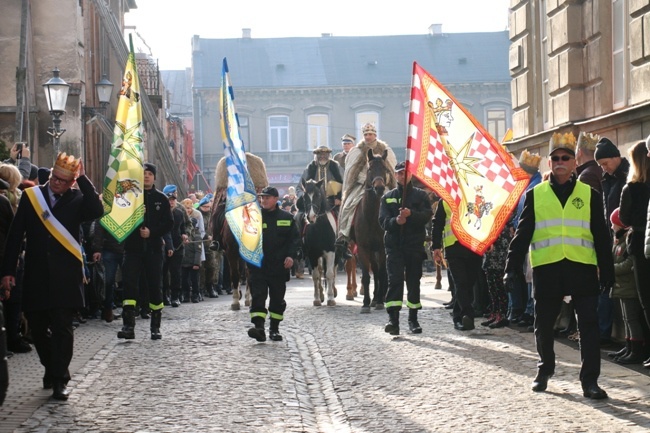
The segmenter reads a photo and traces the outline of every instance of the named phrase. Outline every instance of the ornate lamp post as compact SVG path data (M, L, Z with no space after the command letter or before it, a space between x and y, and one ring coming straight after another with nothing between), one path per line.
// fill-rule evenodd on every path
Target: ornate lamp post
M53 160L56 160L59 151L60 137L66 130L60 128L61 122L60 116L64 114L70 85L59 77L59 69L55 67L53 71L53 77L45 83L43 85L48 108L53 120L53 127L48 128L48 132L53 138L53 145L54 149Z
M96 90L100 104L103 108L104 107L109 104L112 95L114 84L107 79L106 74L103 74L101 80L95 84Z

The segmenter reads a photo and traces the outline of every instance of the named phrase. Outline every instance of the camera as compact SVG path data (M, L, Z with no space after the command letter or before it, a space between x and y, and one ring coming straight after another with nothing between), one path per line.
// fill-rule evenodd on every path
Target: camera
M24 145L25 144L21 142L17 142L19 143L16 143L17 156L16 157L17 159L21 159L22 157L22 153Z

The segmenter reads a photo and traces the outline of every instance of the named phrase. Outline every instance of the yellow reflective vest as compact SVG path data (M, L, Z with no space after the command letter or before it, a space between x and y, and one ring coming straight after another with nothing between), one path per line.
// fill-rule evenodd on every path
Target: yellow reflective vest
M452 212L450 207L446 202L441 200L443 202L443 206L446 216L445 225L443 235L443 245L445 248L450 246L459 241L451 229L451 223Z
M530 258L532 267L558 262L564 259L585 264L597 265L597 261L592 233L590 229L590 213L591 189L587 184L577 181L574 189L563 209L559 200L548 182L544 182L536 186L533 190L534 199L535 227L530 247Z

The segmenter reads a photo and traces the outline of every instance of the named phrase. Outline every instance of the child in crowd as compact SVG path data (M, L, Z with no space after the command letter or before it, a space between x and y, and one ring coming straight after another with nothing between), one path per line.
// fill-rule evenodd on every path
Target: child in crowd
M185 245L185 251L182 263L182 287L185 301L190 298L192 303L197 303L200 301L199 278L201 260L202 246L202 239L199 228L199 221L195 218L191 218L192 228L193 226L190 242Z
M615 266L615 275L616 281L610 293L611 298L619 299L624 322L626 343L624 348L617 352L611 352L607 354L619 364L639 364L644 361L643 332L642 322L643 318L642 308L639 300L634 276L632 256L629 255L627 242L629 235L629 228L623 226L619 216L619 209L617 208L612 213L610 218L615 238L613 249L613 255Z

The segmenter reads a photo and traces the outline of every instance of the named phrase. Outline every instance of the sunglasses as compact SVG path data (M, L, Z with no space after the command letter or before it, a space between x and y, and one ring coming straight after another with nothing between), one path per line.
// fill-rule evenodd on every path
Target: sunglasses
M569 160L573 159L573 157L568 155L564 155L560 156L555 155L550 157L553 162L557 162L561 160L565 162L569 161Z

